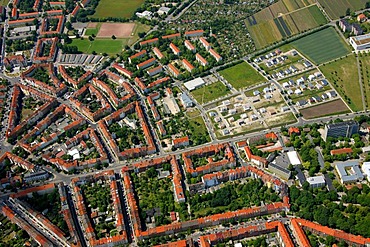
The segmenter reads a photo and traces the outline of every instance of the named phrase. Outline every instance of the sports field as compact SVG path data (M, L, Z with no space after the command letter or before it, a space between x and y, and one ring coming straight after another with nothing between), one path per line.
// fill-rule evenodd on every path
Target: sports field
M211 101L219 98L226 95L226 94L230 92L230 91L222 82L218 81L216 82L202 87L198 89L192 91L191 93L196 100L201 104L204 104Z
M340 59L331 63L320 66L320 69L328 80L331 82L338 92L353 111L358 111L363 109L363 106L359 81L358 71L357 64L355 56L352 54L347 57Z
M110 55L118 54L122 52L122 50L127 43L128 43L128 39L118 39L114 40L110 39L96 39L91 42L86 38L82 40L80 39L73 39L73 40L71 44L73 46L77 46L79 51L83 52L84 53L90 53L90 54L94 51L99 54L100 53L106 53Z
M110 37L113 35L117 37L118 38L126 38L130 37L135 26L135 23L102 23L98 33L97 32L97 37L106 38Z
M316 64L321 64L345 55L349 54L350 50L349 48L335 30L333 27L324 29L292 42L292 46L296 48Z
M263 82L265 81L264 77L259 74L255 69L245 62L240 63L234 66L218 72L237 90L245 87L249 87Z
M318 1L321 5L323 8L332 19L337 19L340 17L345 15L346 11L348 8L352 11L356 11L365 8L365 5L368 0L334 0L336 1L330 0L332 1L324 0L318 0Z
M108 17L121 18L128 18L132 17L137 8L141 6L144 2L144 0L126 0L122 1L114 0L100 0L95 12L91 17L96 18L104 18Z

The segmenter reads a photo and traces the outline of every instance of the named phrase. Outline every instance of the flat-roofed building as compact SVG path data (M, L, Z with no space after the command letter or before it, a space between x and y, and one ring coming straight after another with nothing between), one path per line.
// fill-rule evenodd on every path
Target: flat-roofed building
M185 83L184 84L185 87L190 91L191 91L200 87L204 85L205 83L203 79L199 77L197 78L196 78L192 80Z
M364 176L360 170L358 161L346 161L348 162L344 162L336 164L335 168L340 178L340 180L342 184L358 182L362 181L364 178Z
M319 188L325 186L326 182L325 181L325 177L322 175L318 176L316 176L307 178L307 181L310 185L310 187L315 188Z
M339 137L350 137L354 134L358 133L359 129L359 125L358 122L351 120L352 121L348 121L330 124L326 124L325 126L323 138L326 141L328 137L338 138Z
M356 51L365 50L370 48L370 34L367 34L358 36L350 37L350 43L352 46Z

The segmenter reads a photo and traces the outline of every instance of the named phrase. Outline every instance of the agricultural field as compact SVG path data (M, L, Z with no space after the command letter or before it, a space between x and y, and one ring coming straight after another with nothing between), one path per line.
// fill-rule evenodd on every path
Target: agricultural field
M359 111L363 109L363 106L359 81L358 71L356 59L354 55L350 55L345 58L340 59L336 61L321 66L320 69L328 80L329 80L349 106L353 111Z
M223 76L225 80L227 80L234 88L238 90L242 88L248 87L264 82L265 79L253 68L248 64L244 62L241 63L234 66L221 71L219 71L219 74Z
M0 6L7 6L9 2L9 0L0 0Z
M191 93L194 98L201 104L204 104L219 98L228 94L230 91L222 82L218 81L216 82L202 87L192 91Z
M365 105L367 109L369 109L370 103L370 57L368 53L364 53L359 55L359 65L360 65L362 81L364 94L365 100Z
M330 101L330 102L314 106L305 108L301 110L300 111L300 112L305 119L311 119L326 116L341 114L345 113L349 113L350 111L348 108L341 99L336 99L338 100Z
M258 23L267 20L271 20L279 16L279 15L286 14L293 11L306 7L312 4L316 1L310 0L282 0L267 7L257 13L250 18L253 19Z
M108 18L106 17L120 18L124 17L125 18L131 18L134 14L138 7L139 8L144 2L144 0L136 0L116 1L104 0L100 0L95 12L91 17L94 18Z
M70 44L73 46L77 46L79 51L90 54L94 51L99 54L102 53L106 53L110 55L115 55L113 54L121 53L125 45L127 45L129 40L127 39L96 39L92 41L88 41L90 40L85 38L86 39L73 39L72 43Z
M302 8L294 10L293 6L288 7L294 11L289 13L281 0L279 2L270 6L259 12L253 16L248 18L246 22L247 28L257 48L261 48L278 41L291 36L327 23L326 19L320 10L317 5L305 6ZM290 0L289 3L293 3ZM272 10L275 9L275 12Z
M352 11L356 11L365 8L365 4L369 1L367 0L338 0L332 1L322 0L318 0L318 1L323 8L332 19L337 19L340 17L345 15L348 8Z
M348 46L341 38L334 28L327 28L311 34L305 37L298 39L290 44L297 49L306 56L312 61L317 64L321 64L343 56L349 54L350 50Z

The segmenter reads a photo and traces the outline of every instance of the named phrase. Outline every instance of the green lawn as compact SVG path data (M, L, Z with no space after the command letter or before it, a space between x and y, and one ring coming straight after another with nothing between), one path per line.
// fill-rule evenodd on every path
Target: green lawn
M144 2L144 0L126 0L122 1L112 0L100 0L95 12L92 16L94 18L102 18L111 17L120 18L125 17L123 18L128 18L132 17L137 8L141 6Z
M230 90L222 83L222 82L218 81L216 82L211 84L192 91L191 93L196 100L201 104L203 104L211 101L226 95Z
M124 47L128 42L128 39L118 39L114 40L110 39L95 39L95 40L91 42L86 38L82 40L80 39L73 39L71 45L79 47L78 48L78 50L84 53L91 53L94 51L99 54L100 53L106 53L110 55L113 55L121 52Z
M360 56L360 60L362 64L361 69L362 76L363 80L362 82L365 90L364 89L365 95L365 104L367 109L369 109L370 103L370 62L370 58L369 54L365 53L367 54L361 54Z
M349 55L348 57L339 60L319 67L325 76L333 85L353 111L358 111L363 109L359 80L357 65L355 55Z
M85 36L89 36L94 35L96 36L99 30L98 28L88 28L87 30L86 28L85 35Z
M307 36L297 40L291 43L292 45L306 56L316 64L320 64L337 58L343 56L347 55L350 51L350 49L335 30L334 28L327 28L311 34Z
M210 137L207 129L203 120L202 116L199 115L199 116L191 118L189 118L189 128L191 132L190 139L193 143L193 145L198 145L210 142Z
M244 62L241 63L236 65L232 67L226 69L218 72L236 89L240 89L245 87L249 87L260 83L265 81L264 77L260 75L257 71L248 64Z

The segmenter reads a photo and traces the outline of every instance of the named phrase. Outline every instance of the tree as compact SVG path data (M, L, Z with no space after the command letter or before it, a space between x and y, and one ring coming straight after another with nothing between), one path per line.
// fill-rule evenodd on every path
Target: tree
M346 12L346 16L348 16L352 13L351 12L350 8L347 8Z

